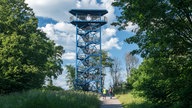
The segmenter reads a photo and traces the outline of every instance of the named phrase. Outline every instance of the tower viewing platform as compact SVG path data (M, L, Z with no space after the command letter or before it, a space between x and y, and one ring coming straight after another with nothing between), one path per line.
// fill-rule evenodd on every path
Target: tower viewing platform
M101 26L107 23L107 17L103 16L104 15L109 12L106 11L108 10L98 10L88 9L90 10L84 9L73 9L69 11L73 16L71 17L70 18L71 23L74 25L76 25L81 28L83 25L84 27L89 26L85 24L94 23L99 23L100 25Z

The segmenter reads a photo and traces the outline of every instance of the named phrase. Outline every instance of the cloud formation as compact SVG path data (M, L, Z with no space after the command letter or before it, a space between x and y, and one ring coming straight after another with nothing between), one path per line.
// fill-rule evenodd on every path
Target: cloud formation
M108 13L106 15L108 19L108 25L103 29L102 42L102 49L104 50L108 50L114 48L120 49L120 45L118 43L118 39L114 38L114 37L116 34L116 29L109 26L115 19L114 8L111 4L114 1L112 0L101 0L101 3L97 3L97 0L50 0L37 0L39 1L31 0L26 0L25 2L29 4L29 5L34 11L37 17L38 16L51 18L57 21L58 21L58 23L54 25L55 24L48 24L44 27L40 28L46 33L47 33L47 37L48 37L53 40L58 44L64 46L65 50L69 50L71 51L75 49L74 43L75 41L75 28L72 24L68 23L71 15L69 14L69 10L74 9L82 8L85 9L107 9ZM113 39L113 45L110 45L108 44L112 42Z
M41 29L47 34L47 38L48 37L52 40L54 40L56 44L61 45L63 46L66 51L74 51L75 49L75 32L76 34L75 30L76 30L74 26L70 24L62 22L58 22L60 23L52 24L48 24L44 27L39 28Z
M110 40L105 42L104 44L103 42L102 48L105 50L109 50L113 48L119 49L120 51L121 47L118 42L119 41L118 38L110 38Z
M66 52L68 53L64 53L62 57L64 60L75 60L75 55L77 55L73 52Z
M76 0L25 0L25 2L29 4L29 7L31 7L35 13L36 16L39 16L51 18L58 21L64 21L68 20L67 17L69 17L70 14L68 12L70 9L75 7L74 5L76 4Z
M116 34L116 29L112 28L106 28L102 30L102 41L106 41L106 40L115 36Z
M128 22L128 26L126 27L126 31L131 32L136 32L139 28L140 27L136 24L131 23L133 22Z
M109 19L110 22L114 20L115 19L114 10L115 10L114 7L111 6L111 3L115 0L101 0L102 3L97 3L97 0L37 0L26 0L25 2L32 8L35 13L36 16L41 16L51 18L58 21L67 21L68 23L69 18L71 15L69 14L69 10L74 9L79 9L77 8L86 9L106 9L108 10L108 14L106 15Z
M47 37L48 37L56 42L56 44L64 46L64 49L67 51L75 51L75 43L76 39L75 38L76 34L75 27L72 25L67 23L61 22L60 23L52 24L48 24L44 27L39 28L42 29L46 34L47 32ZM105 28L107 29L103 29L102 42L102 50L109 50L113 48L119 49L120 51L121 47L121 44L119 44L119 41L117 37L115 37L116 33L116 29L112 28Z

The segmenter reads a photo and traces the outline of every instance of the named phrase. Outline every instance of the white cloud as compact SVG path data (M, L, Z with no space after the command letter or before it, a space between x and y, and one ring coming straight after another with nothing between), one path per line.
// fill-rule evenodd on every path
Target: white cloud
M101 0L102 4L97 3L97 0L63 0L29 0L25 0L25 2L29 4L29 7L31 7L35 13L36 16L39 16L51 18L58 21L66 21L68 22L71 15L70 13L69 15L69 10L74 9L80 8L83 9L106 9L108 10L108 14L106 16L108 17L110 24L115 18L114 11L114 7L110 4L115 0Z
M95 0L37 0L39 1L31 0L27 0L24 2L28 3L31 8L33 8L34 12L35 12L36 16L46 17L51 18L58 21L60 23L54 24L48 24L44 27L40 28L45 32L46 32L48 37L53 40L58 44L64 46L65 50L74 50L75 48L75 27L71 24L66 22L69 22L69 17L73 15L69 14L69 10L74 9L80 8L83 9L105 9L109 12L105 15L108 19L108 23L107 26L108 26L115 20L115 16L114 12L115 10L113 6L110 4L115 0L101 0L102 3L97 3L97 1ZM116 29L109 27L103 30L103 32L104 32L102 36L102 44L105 44L110 43L106 41L110 41L111 38L116 35ZM115 46L111 46L111 48L106 48L109 49L110 49ZM119 48L118 45L114 48ZM119 43L117 42L116 42L117 44Z
M59 86L66 90L67 89L69 88L66 81L67 80L66 77L66 72L64 70L61 76L60 74L56 80L53 80L53 84L57 86ZM65 70L66 70L64 66L63 68Z
M133 24L132 22L128 22L128 26L126 27L126 31L131 32L136 32L138 29L139 28L137 24Z
M79 1L77 1L76 6L77 8L81 8L81 2Z
M120 40L116 37L115 38L117 30L114 28L110 28L112 27L108 28L107 28L103 30L102 41L102 49L105 50L112 50L110 49L115 48L119 50L120 50L123 43L118 41Z
M66 52L68 53L64 53L62 57L63 59L68 60L75 60L75 57L77 55L73 52Z
M104 8L108 10L108 14L106 16L108 19L108 24L110 25L116 18L115 14L114 13L115 9L114 8L111 4L113 4L111 3L115 1L113 0L102 0L100 1L104 3L102 4Z
M102 39L102 46L106 46L107 45L104 45L109 43L108 40L109 42L111 38L112 39L113 36L116 36L116 29L112 28L107 28L102 31L103 32ZM107 51L108 49L112 49L113 46L111 45L112 46L108 45L107 46L108 46ZM111 47L112 48L110 48L110 47ZM105 48L104 49L105 51Z
M33 10L34 11L36 16L40 16L45 17L52 18L58 21L68 20L67 17L69 17L70 14L68 12L70 8L75 7L73 6L77 3L76 2L75 0L26 0L25 2L29 4L29 5Z
M55 25L54 26L55 29L61 31L69 32L70 33L74 33L76 29L75 30L75 26L72 26L74 25L67 23L61 22L59 23L58 23Z
M110 36L114 36L116 33L116 29L112 28L108 28L104 29L104 35Z
M54 40L56 44L61 45L63 46L65 50L70 51L76 50L75 49L75 30L76 30L74 26L70 24L62 22L60 22L54 25L55 24L48 24L44 27L39 28L41 29L47 34L47 38L48 37L52 40Z
M39 28L42 29L46 34L47 32L47 37L51 38L50 39L55 41L58 45L62 45L66 51L75 51L75 44L76 38L75 40L76 33L75 35L76 31L75 26L72 25L67 23L61 22L54 24L48 24L44 27ZM121 44L120 44L118 39L117 38L113 38L116 34L116 29L112 28L107 28L103 30L102 41L102 49L105 50L109 50L113 48L119 49L120 51L121 47ZM76 58L74 58L70 56L69 55L69 59L68 57L67 59L65 55L64 59L72 60ZM70 53L65 54L66 55Z
M102 45L102 49L105 50L109 50L113 48L115 48L120 50L121 48L121 47L118 42L119 41L118 38L112 38L108 41L107 41L103 44Z
M107 52L107 55L110 57L112 57L112 54L109 52Z

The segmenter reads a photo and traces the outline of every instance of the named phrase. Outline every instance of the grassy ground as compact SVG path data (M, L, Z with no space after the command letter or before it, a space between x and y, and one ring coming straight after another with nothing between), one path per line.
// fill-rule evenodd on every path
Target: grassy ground
M99 108L100 104L100 102L97 94L84 92L66 91L59 91L41 90L31 90L31 91L20 93L16 93L8 95L2 96L0 96L0 107L3 108Z
M153 105L147 102L146 101L144 98L133 96L135 95L131 94L131 92L124 94L120 94L116 95L116 96L122 104L123 106L123 108L152 108L153 106Z

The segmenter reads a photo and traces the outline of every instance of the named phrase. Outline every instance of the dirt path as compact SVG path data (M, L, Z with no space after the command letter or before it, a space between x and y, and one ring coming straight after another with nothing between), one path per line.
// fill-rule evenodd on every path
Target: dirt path
M118 99L114 97L111 99L109 97L105 97L107 98L105 99L104 100L102 96L100 99L102 102L101 107L99 108L123 108L121 104Z

